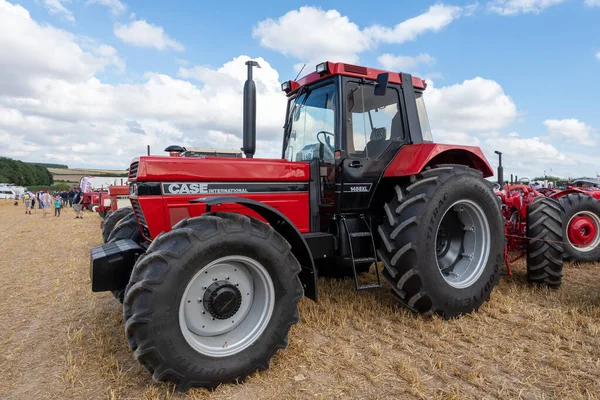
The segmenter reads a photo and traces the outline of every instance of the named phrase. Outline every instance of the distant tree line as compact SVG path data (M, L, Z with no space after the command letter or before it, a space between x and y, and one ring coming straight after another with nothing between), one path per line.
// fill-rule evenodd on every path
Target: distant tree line
M51 185L54 183L53 176L47 168L39 164L28 163L3 157L0 157L0 183L8 183L15 184L19 186L30 186Z
M64 169L68 169L68 166L63 164L42 163L33 163L31 164L39 165L43 167L50 168Z

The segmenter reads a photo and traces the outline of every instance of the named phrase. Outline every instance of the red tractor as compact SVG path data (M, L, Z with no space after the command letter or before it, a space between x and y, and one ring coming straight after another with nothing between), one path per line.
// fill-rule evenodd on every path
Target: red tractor
M580 187L570 186L565 189L535 189L528 185L503 182L502 152L495 151L499 156L498 179L499 184L495 194L501 199L502 211L505 218L505 232L507 239L507 249L505 259L510 276L511 272L510 263L527 255L528 278L532 282L543 283L557 288L561 284L563 260L592 262L600 260L600 188L586 186ZM509 253L518 252L517 256L511 260ZM542 211L537 211L541 204L545 205Z
M267 369L275 350L287 347L289 328L299 320L298 303L303 295L318 301L317 276L351 276L357 290L381 288L379 263L383 264L382 276L400 303L421 314L439 314L447 318L475 311L487 300L500 278L504 247L503 218L491 183L484 179L494 173L479 147L433 144L423 98L426 82L408 74L387 72L355 65L327 62L317 65L316 71L296 81L283 82L282 89L288 96L281 159L256 159L255 155L256 98L252 72L256 62L248 61L248 77L244 89L243 150L246 158L142 156L132 161L129 177L132 209L127 227L110 233L126 239L112 240L91 250L92 291L111 291L123 300L126 337L136 359L159 381L173 381L181 391L191 386L212 388L224 382L241 381L254 371ZM364 275L373 265L377 282L366 283Z

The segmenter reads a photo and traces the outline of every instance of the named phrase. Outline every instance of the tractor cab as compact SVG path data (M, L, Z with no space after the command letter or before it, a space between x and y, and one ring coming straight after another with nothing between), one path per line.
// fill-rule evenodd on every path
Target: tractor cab
M337 213L368 209L377 185L385 169L403 145L433 142L423 98L426 83L422 80L408 75L341 63L324 62L316 66L316 71L297 81L283 82L282 89L289 97L285 122L282 158L294 162L318 162L321 188L320 205L330 207L335 206L332 210Z

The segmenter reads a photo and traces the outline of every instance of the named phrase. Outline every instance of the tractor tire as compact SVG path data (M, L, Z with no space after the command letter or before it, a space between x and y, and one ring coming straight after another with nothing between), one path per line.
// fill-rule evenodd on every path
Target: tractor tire
M115 226L108 239L107 244L119 240L126 239L130 239L139 244L145 242L134 214L130 213L120 220ZM122 304L124 299L125 288L111 291L114 297Z
M569 261L576 261L591 262L600 261L600 201L591 196L580 193L575 193L559 198L559 201L564 211L563 228L564 247L564 258Z
M268 369L270 359L278 349L287 347L289 329L299 320L298 303L303 294L303 288L298 276L301 267L291 252L291 245L270 226L257 219L233 213L208 213L198 217L181 220L170 232L161 234L153 241L145 255L136 263L125 294L124 315L126 337L137 361L151 373L154 381L170 381L182 392L193 386L213 389L221 383L242 381L254 371Z
M441 165L411 176L409 184L395 186L395 197L384 205L384 217L377 230L382 241L377 253L384 264L383 277L392 287L392 291L401 303L414 311L424 314L437 314L448 318L476 311L487 300L499 280L504 246L504 229L500 208L492 189L483 178L481 172L461 165Z
M529 239L527 245L527 271L528 281L533 284L542 285L557 288L561 285L563 272L563 231L562 227L563 211L559 201L548 197L538 197L527 207L527 226L526 235Z
M102 231L103 242L107 243L110 235L116 224L116 223L129 214L133 214L133 209L130 207L126 207L117 210L113 212L105 219Z

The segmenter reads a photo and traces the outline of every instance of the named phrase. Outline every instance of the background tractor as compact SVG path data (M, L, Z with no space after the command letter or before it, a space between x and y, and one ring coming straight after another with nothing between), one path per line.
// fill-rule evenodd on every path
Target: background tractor
M544 283L556 287L560 286L562 275L562 260L591 262L600 260L600 189L592 185L570 185L564 189L535 189L528 185L510 182L503 182L503 170L500 152L495 152L499 154L498 183L496 194L501 200L507 240L506 262L510 272L510 263L528 254L528 277L531 282ZM510 259L509 252L518 251L516 258Z
M91 250L92 291L111 291L123 300L126 337L136 359L159 381L173 381L181 391L191 386L212 388L224 382L240 381L255 370L265 370L277 349L287 347L289 328L299 320L298 302L303 295L318 301L317 276L351 275L357 291L380 288L384 278L401 304L421 314L438 314L447 318L475 311L487 300L499 280L504 244L502 212L487 177L494 174L479 147L433 144L423 96L426 82L409 74L388 72L342 63L321 62L314 72L298 80L283 82L282 89L288 97L281 159L254 159L256 136L256 94L252 75L256 62L248 61L248 77L244 89L243 151L246 158L142 156L133 160L129 172L132 213L126 214L113 229L106 243ZM362 274L374 266L376 281L366 282Z

